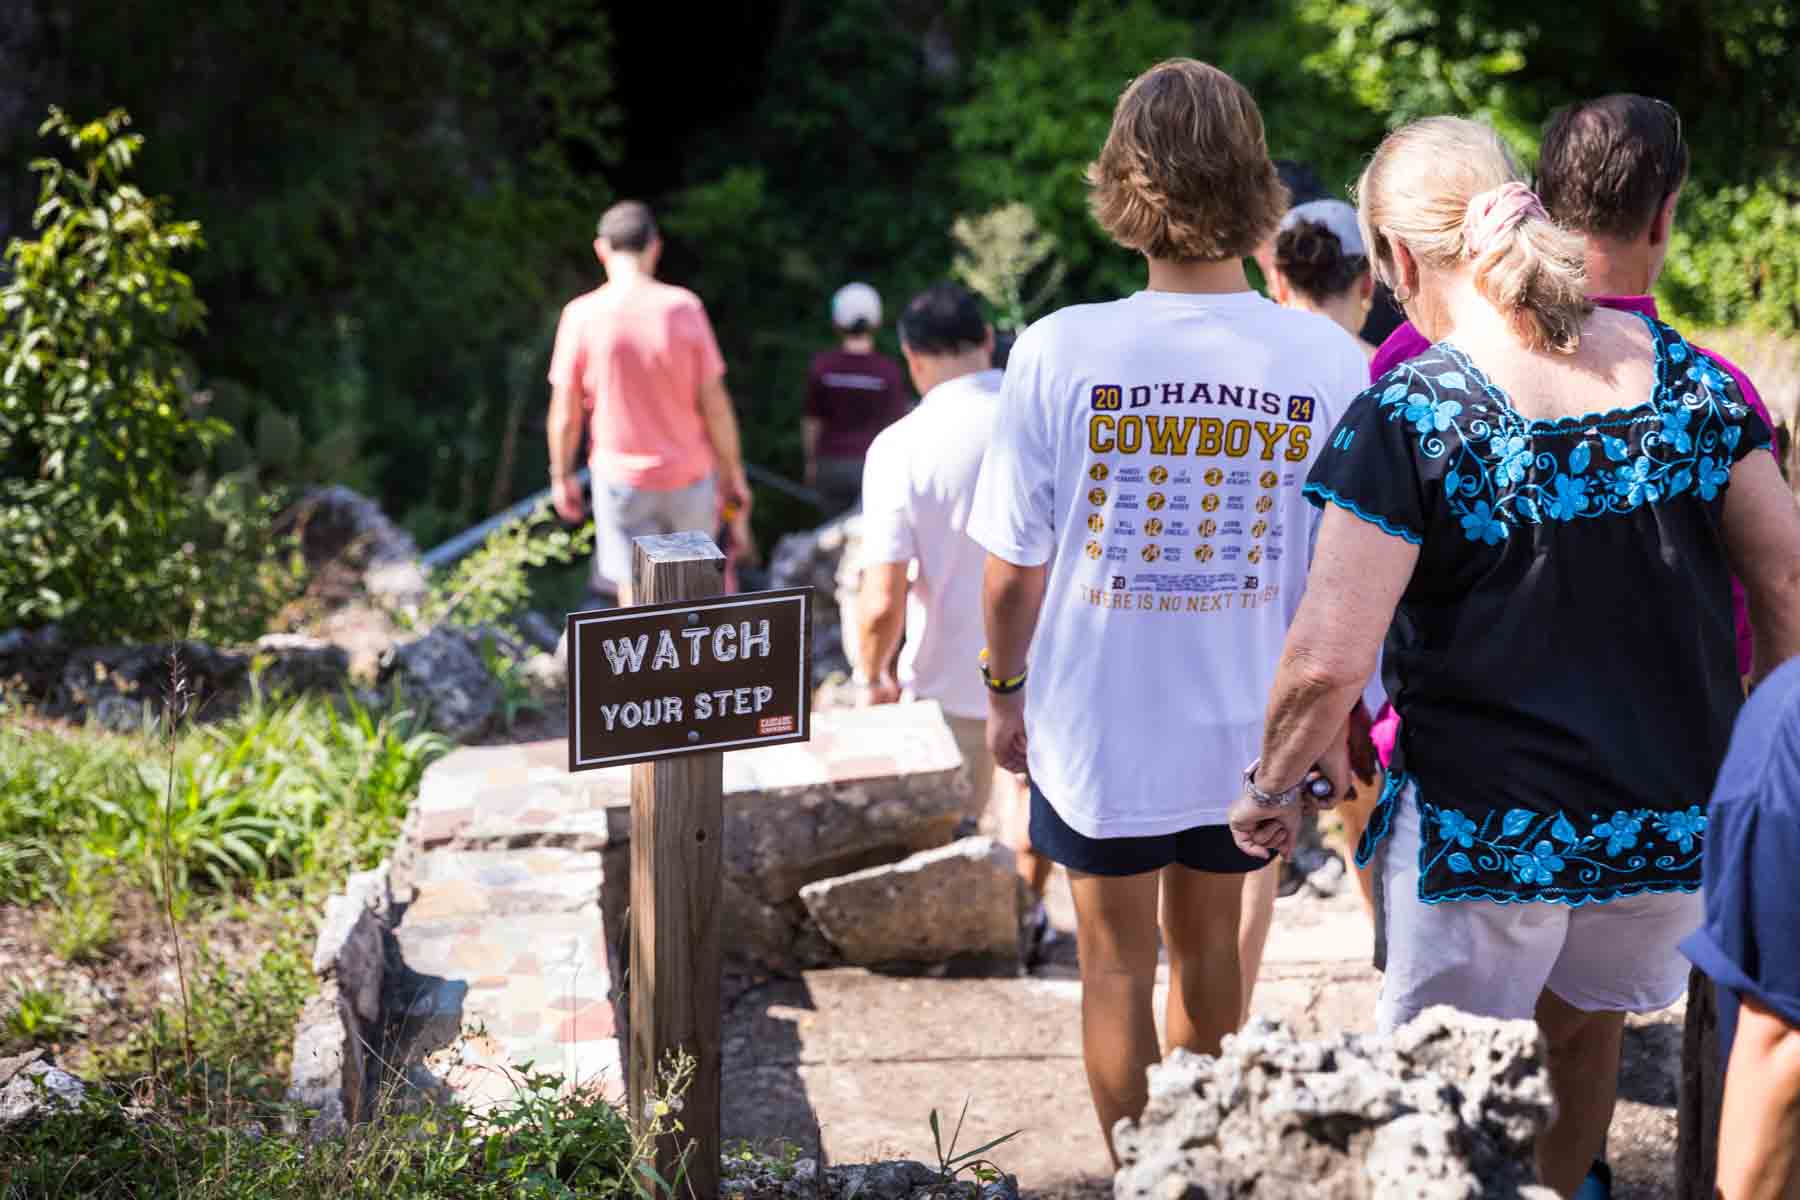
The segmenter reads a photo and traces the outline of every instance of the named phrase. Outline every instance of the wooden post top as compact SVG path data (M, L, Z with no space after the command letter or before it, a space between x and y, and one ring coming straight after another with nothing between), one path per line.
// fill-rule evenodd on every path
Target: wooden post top
M665 535L646 535L634 539L634 545L649 563L667 563L715 560L723 561L725 556L709 535L702 532L689 531Z

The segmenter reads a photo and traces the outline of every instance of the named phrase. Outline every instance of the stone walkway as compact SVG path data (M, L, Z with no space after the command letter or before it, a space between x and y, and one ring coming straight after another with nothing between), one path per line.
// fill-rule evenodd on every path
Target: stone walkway
M395 863L397 897L408 906L397 931L409 1027L436 1082L474 1104L505 1100L524 1062L616 1095L622 1090L615 981L623 944L601 915L623 911L613 890L626 887L615 853L629 836L626 772L567 773L562 742L459 751L428 777ZM1080 1058L1079 1005L1070 905L1059 875L1050 909L1062 937L1048 961L1024 978L901 977L845 968L804 972L792 979L733 981L725 1009L724 1120L726 1139L797 1142L810 1157L817 1140L832 1163L931 1156L930 1111L949 1121L969 1101L964 1147L1016 1129L1022 1132L992 1155L1035 1195L1097 1197L1111 1194ZM1280 900L1255 1009L1306 1033L1371 1028L1379 977L1368 967L1371 933L1351 890L1330 900L1302 897ZM1680 1015L1674 1012L1634 1023L1628 1040L1626 1082L1612 1147L1621 1200L1657 1200L1668 1195ZM727 788L755 788L797 775L827 781L894 767L893 756L871 756L865 739L827 734L814 748L782 747L783 760L729 755Z
M1077 980L1066 888L1059 886L1051 908L1063 935L1050 961L1023 979L899 979L851 970L807 972L801 980L773 982L744 996L727 1015L724 1088L726 1136L762 1141L784 1138L802 1143L810 1155L816 1131L833 1163L884 1157L931 1158L930 1110L951 1121L969 1100L965 1148L1016 1129L1020 1134L992 1155L1037 1195L1110 1195L1103 1141L1093 1115L1081 1061ZM1371 1028L1376 982L1367 965L1372 939L1354 900L1281 900L1255 1008L1307 1031Z

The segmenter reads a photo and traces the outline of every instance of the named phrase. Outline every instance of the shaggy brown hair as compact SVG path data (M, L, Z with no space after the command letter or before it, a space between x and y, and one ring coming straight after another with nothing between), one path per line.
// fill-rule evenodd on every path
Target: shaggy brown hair
M1262 118L1250 93L1222 70L1190 58L1162 62L1135 79L1118 100L1107 141L1087 172L1091 205L1098 222L1118 244L1153 258L1183 262L1225 260L1247 256L1274 232L1288 205L1288 195L1267 152Z
M1553 219L1568 228L1585 233L1633 240L1644 234L1668 197L1683 187L1689 168L1689 151L1683 140L1679 114L1666 102L1632 94L1615 94L1565 108L1555 115L1544 132L1538 169L1538 194Z

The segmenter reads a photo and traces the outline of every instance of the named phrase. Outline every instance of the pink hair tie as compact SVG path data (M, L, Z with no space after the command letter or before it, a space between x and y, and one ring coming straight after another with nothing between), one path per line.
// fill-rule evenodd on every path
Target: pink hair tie
M1547 218L1547 213L1537 195L1523 182L1511 181L1478 194L1469 201L1463 225L1463 238L1470 257L1478 257L1488 249L1495 240L1529 218Z

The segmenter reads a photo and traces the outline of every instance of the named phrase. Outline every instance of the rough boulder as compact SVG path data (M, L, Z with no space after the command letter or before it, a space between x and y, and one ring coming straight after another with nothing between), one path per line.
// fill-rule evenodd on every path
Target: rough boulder
M1535 1023L1486 1020L1438 1006L1387 1038L1351 1034L1329 1041L1301 1042L1275 1023L1257 1019L1227 1042L1219 1059L1178 1051L1149 1073L1149 1104L1139 1121L1121 1121L1114 1134L1122 1165L1113 1187L1118 1200L1398 1200L1553 1200L1554 1192L1533 1185L1533 1149L1554 1108Z

